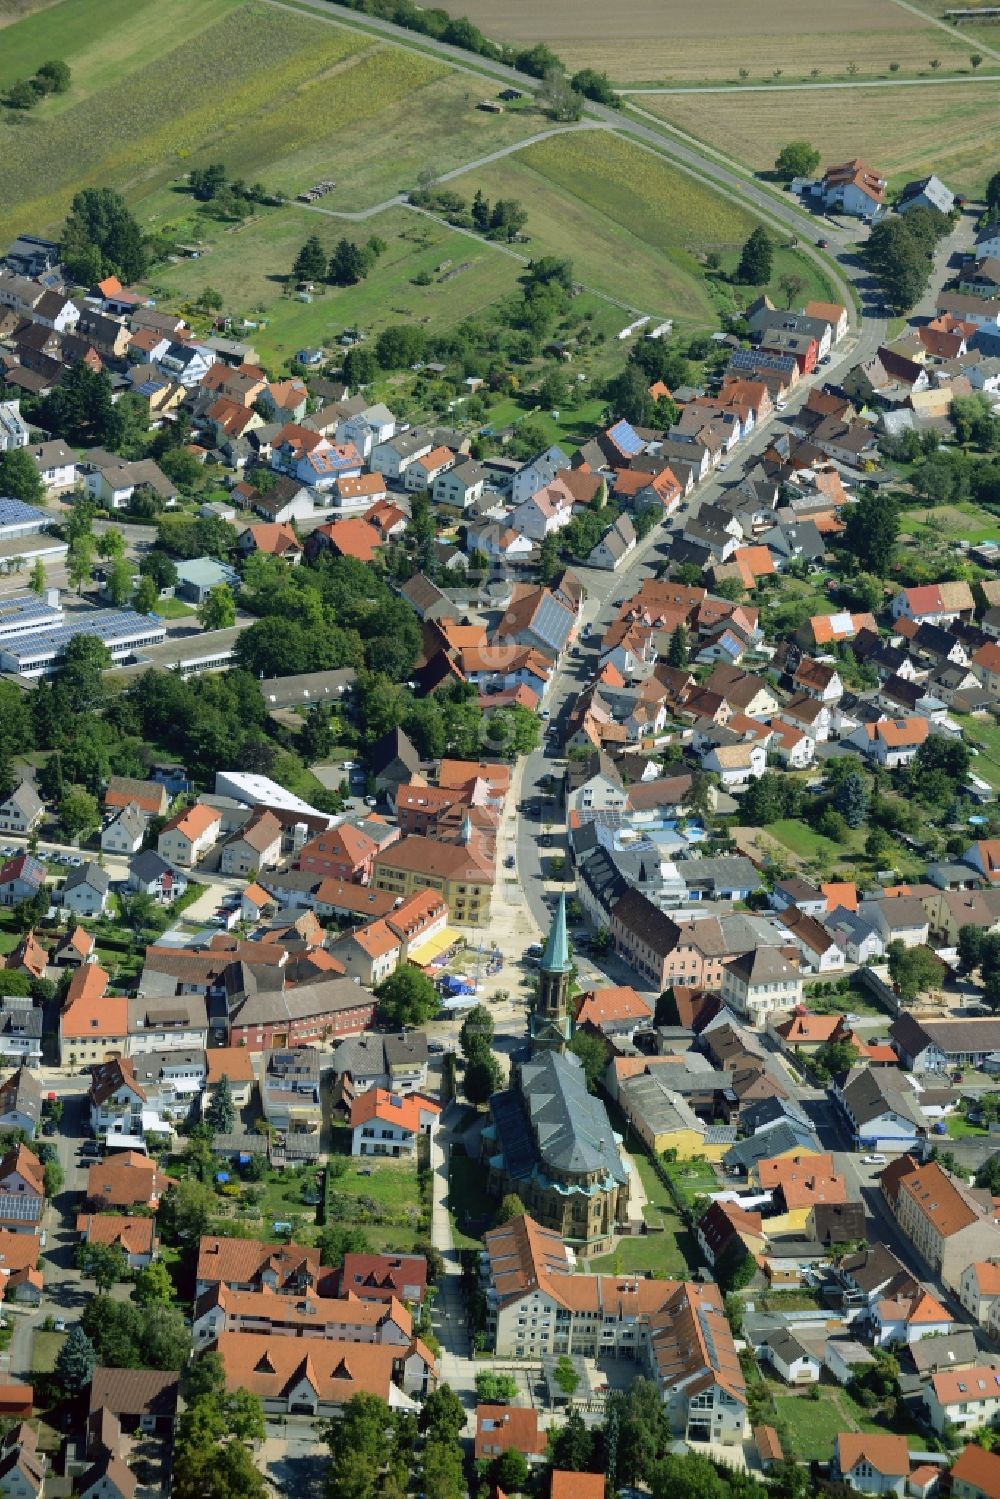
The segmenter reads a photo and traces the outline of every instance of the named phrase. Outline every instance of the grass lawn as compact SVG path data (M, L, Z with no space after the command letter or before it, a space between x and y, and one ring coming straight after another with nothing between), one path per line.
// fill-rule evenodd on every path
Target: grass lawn
M995 788L1000 788L1000 727L992 717L954 714L955 720L961 725L966 742L979 752L974 755L971 767L972 771Z
M834 1438L846 1425L834 1399L813 1400L802 1397L775 1393L775 1405L779 1419L787 1425L794 1445L796 1458L800 1461L829 1460L832 1451Z
M11 952L18 945L20 938L18 934L14 932L0 931L0 955L5 955Z
M456 1248L481 1248L481 1238L466 1231L470 1226L492 1225L497 1205L486 1189L486 1174L481 1164L453 1147L449 1159L449 1187L448 1204L454 1242Z
M991 169L982 149L985 130L995 137L1000 131L1000 94L993 83L936 86L930 81L917 88L810 89L767 93L766 108L753 107L754 96L688 93L645 97L634 102L756 170L770 170L782 146L793 139L812 140L828 162L856 157L876 161L897 186L904 180L937 172L954 191L978 196ZM858 55L859 79L885 66Z
M32 1372L36 1374L44 1374L53 1372L58 1354L68 1334L41 1330L35 1330L32 1343Z
M808 860L837 860L862 847L864 840L863 830L849 831L847 845L842 845L820 834L799 819L782 819L765 826L764 830L799 857Z
M683 1197L689 1202L696 1197L719 1189L719 1180L713 1167L707 1160L691 1159L667 1164L666 1171Z
M989 1131L984 1127L970 1123L963 1115L952 1115L946 1120L948 1136L953 1139L978 1138L988 1135Z
M189 605L174 597L165 597L158 600L154 611L164 619L177 619L196 615L197 611L195 607Z

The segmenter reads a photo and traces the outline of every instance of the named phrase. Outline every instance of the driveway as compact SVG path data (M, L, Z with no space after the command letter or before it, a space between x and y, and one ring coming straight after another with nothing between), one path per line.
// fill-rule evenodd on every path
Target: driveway
M316 1424L308 1420L291 1417L280 1423L266 1421L264 1442L258 1456L258 1461L276 1492L285 1495L294 1495L298 1499L322 1499L326 1491L326 1477L329 1464L329 1452L325 1442L320 1438Z

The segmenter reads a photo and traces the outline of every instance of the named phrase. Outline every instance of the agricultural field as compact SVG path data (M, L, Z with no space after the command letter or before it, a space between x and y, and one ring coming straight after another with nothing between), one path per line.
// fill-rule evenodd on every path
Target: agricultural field
M992 167L982 143L1000 136L1000 91L994 83L970 83L899 88L824 89L776 91L763 96L742 97L738 94L653 94L633 99L648 111L757 170L770 170L781 147L792 139L808 139L822 152L824 163L859 156L886 172L893 186L935 171L955 191L974 196L982 192Z
M975 545L985 541L1000 542L1000 519L970 501L934 507L916 506L902 511L900 517L901 532L923 539L949 545L961 539Z
M64 57L74 71L69 92L46 99L30 115L4 110L0 116L0 155L6 164L0 188L0 235L58 225L74 192L84 185L113 185L124 191L146 221L162 228L190 205L177 191L189 167L221 160L231 173L292 196L321 177L337 180L327 206L362 210L415 185L421 170L447 171L537 131L541 118L531 109L490 116L476 108L483 91L477 81L423 54L390 45L348 28L249 0L175 0L166 8L150 0L111 0L98 10L91 0L63 0L6 29L0 56L0 87L27 75L50 56Z
M576 275L587 286L653 315L673 315L680 327L715 325L718 311L696 255L712 250L734 254L757 222L752 215L653 154L608 133L564 135L528 146L505 160L455 180L455 190L470 195L478 185L490 196L500 193L518 198L528 210L529 252L571 257ZM794 257L807 284L812 273L804 258Z
M903 71L916 71L938 56L944 68L967 65L967 48L893 0L843 0L834 8L820 0L797 0L792 26L784 0L760 0L741 6L730 0L721 8L692 6L681 0L628 0L616 9L610 30L607 6L600 0L563 0L543 7L532 0L509 0L500 14L490 0L449 0L448 11L466 15L488 35L514 42L547 42L571 69L593 67L620 83L737 79L739 68L746 67L755 78L769 78L777 65L789 76L808 75L813 66L837 74L853 59L863 72L882 61L898 60Z
M991 51L995 54L1000 54L1000 28L994 23L987 21L981 24L971 23L964 23L954 28L973 47L977 46L989 56ZM943 19L947 10L956 8L971 9L981 8L988 0L915 0L916 5L930 16Z
M336 338L346 327L360 326L371 335L389 324L411 319L439 331L484 309L514 289L523 265L492 245L460 234L437 221L399 207L361 223L352 223L290 207L264 214L260 220L232 232L223 233L205 256L157 269L149 286L154 295L177 307L194 298L209 285L222 292L226 313L239 313L259 323L252 337L265 362L280 364L304 346L321 346ZM314 232L329 252L341 236L360 243L376 233L388 246L368 280L354 287L317 290L311 303L285 293L285 281L299 247ZM426 287L412 283L426 272L433 278Z

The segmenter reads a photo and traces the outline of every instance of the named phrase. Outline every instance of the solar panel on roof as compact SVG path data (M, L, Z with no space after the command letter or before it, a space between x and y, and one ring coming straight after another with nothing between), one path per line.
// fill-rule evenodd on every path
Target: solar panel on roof
M621 451L629 455L635 455L642 451L644 443L627 421L622 420L612 426L609 430L609 437Z
M42 525L46 524L53 518L40 508L29 505L13 497L5 496L0 498L0 526L35 521Z

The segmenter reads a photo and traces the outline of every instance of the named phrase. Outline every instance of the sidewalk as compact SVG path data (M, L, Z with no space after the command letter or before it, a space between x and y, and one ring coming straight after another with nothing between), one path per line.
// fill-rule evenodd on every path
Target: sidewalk
M441 1345L440 1379L451 1386L469 1411L465 1434L474 1436L475 1377L461 1285L461 1268L459 1254L454 1245L448 1205L448 1172L451 1138L447 1117L454 1105L449 1105L441 1119L440 1127L431 1135L430 1160L432 1175L432 1204L431 1243L444 1257L445 1269L438 1286L432 1313L432 1328Z

